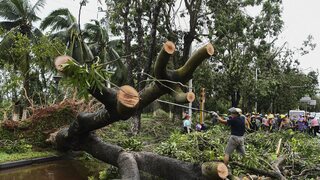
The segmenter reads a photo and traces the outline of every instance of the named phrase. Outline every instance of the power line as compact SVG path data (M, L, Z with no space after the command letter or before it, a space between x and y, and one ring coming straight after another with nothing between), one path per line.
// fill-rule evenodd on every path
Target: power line
M185 108L188 109L189 109L189 106L182 105L180 104L174 103L167 101L157 99L158 102L172 105ZM210 113L214 112L215 111L201 110L200 109L191 107L191 109L197 111L202 112L200 111Z

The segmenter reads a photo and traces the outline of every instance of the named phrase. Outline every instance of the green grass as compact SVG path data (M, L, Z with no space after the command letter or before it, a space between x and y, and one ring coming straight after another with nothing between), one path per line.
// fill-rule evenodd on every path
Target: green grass
M142 143L143 144L142 151L153 151L154 147L169 138L172 132L176 131L180 131L182 127L182 121L177 119L174 122L169 118L167 113L163 112L161 114L154 117L150 114L142 114L141 121L141 130L138 135L132 136L131 131L131 121L120 121L112 124L104 128L97 131L100 137L102 137L106 142L123 146L124 143L130 146L130 142L128 142L128 139L132 139ZM134 146L136 144L131 144ZM131 141L134 142L136 141Z
M15 153L9 154L4 152L0 152L0 163L16 161L20 160L33 159L33 158L46 157L57 155L58 153L54 151L44 151L40 152L28 151L30 152L20 153Z

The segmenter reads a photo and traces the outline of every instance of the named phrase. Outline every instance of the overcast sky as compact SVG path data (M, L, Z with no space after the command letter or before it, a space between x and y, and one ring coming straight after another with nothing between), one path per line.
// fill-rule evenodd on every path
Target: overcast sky
M314 38L314 42L317 43L317 48L309 54L302 57L298 57L301 64L302 69L305 69L304 72L308 72L311 70L315 70L320 69L320 22L318 18L320 17L320 0L283 0L283 19L285 24L283 32L280 37L279 41L279 45L287 41L290 48L301 47L302 43L307 37L310 33ZM59 8L65 7L69 8L72 13L77 16L78 14L79 4L80 0L47 0L47 4L44 9L41 10L40 17L45 17L52 11ZM95 19L97 18L98 6L101 6L97 0L89 0L89 3L83 9L81 19L82 23L89 22L90 19ZM101 17L105 14L102 13L98 13L98 16ZM37 0L31 0L32 4ZM100 0L103 2L105 0Z

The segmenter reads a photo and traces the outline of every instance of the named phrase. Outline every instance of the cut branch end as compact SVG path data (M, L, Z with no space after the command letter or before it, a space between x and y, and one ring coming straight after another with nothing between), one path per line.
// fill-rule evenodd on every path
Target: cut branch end
M63 67L62 65L66 63L67 63L67 62L72 60L72 57L65 55L61 56L58 56L54 61L55 68L60 72L63 72Z
M173 42L169 41L165 42L167 43L164 43L163 47L165 51L169 54L173 54L175 50L175 44Z
M214 54L214 48L212 44L210 43L206 45L206 49L208 54L211 56Z
M130 118L137 108L140 100L138 92L132 87L128 85L127 85L120 87L120 88L117 93L117 112L120 116L120 119L126 120L126 119Z
M228 170L227 166L223 163L219 162L206 162L201 165L202 174L205 176L211 179L226 179L226 178L228 175Z
M188 92L186 96L188 102L190 102L190 103L194 101L195 99L195 94L192 92Z
M129 108L133 108L136 107L139 102L139 95L137 91L136 91L133 87L127 85L120 87L120 88L117 94L117 98L120 103L124 106Z

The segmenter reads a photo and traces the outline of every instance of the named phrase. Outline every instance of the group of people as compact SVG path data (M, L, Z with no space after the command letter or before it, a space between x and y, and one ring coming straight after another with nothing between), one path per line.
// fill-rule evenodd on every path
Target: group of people
M183 125L184 133L190 133L192 130L192 123L190 115L189 116L188 112L183 112ZM206 128L205 124L203 124L197 123L195 127L196 132L197 131L201 131L206 129Z
M228 165L230 155L236 150L242 155L245 156L244 135L246 131L251 132L260 130L269 131L273 131L291 129L302 132L306 132L316 136L320 131L319 129L320 119L318 119L314 116L307 114L306 116L302 114L297 117L291 117L289 119L288 115L280 114L276 114L274 115L270 113L265 115L254 113L243 115L241 109L232 107L228 111L229 115L223 114L225 115L218 114L215 112L210 113L213 115L212 122L213 124L220 123L230 126L231 132L227 145L225 149L224 164ZM184 117L183 124L185 132L188 133L191 131L191 123L190 116L186 113L184 113ZM196 130L200 131L205 129L205 126L197 123Z
M316 136L318 132L320 134L319 129L320 119L318 119L314 116L309 114L305 115L302 114L298 117L294 116L289 118L288 115L280 114L267 114L263 116L262 114L255 113L249 114L251 113L247 113L246 116L246 128L249 132L258 131L256 130L275 131L282 130L291 129L302 132L311 133L309 134Z

